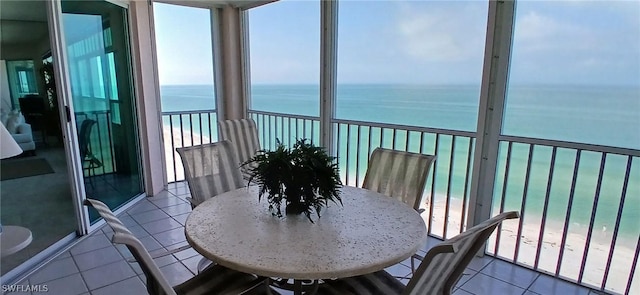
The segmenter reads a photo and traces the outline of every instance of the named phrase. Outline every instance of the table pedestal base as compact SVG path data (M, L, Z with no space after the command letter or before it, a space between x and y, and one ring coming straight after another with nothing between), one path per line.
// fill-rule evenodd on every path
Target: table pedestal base
M318 291L319 285L322 282L318 280L298 280L279 278L268 278L268 283L273 287L294 292L295 295L303 295L301 294L309 295L313 295Z

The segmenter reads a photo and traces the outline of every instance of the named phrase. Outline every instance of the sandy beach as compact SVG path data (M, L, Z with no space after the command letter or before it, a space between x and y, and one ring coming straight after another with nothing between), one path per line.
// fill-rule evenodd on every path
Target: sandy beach
M563 225L549 220L545 223L543 239L539 242L540 228L540 218L525 215L519 246L518 256L516 262L521 265L532 268L535 263L537 247L541 242L541 250L537 270L544 273L555 274L557 261L559 256L562 243L562 237ZM598 290L603 279L612 239L612 233L594 229L588 248L588 252L582 282ZM630 272L635 250L628 241L623 241L619 237L615 247L610 269L605 288L608 292L624 293ZM576 282L580 271L587 238L586 230L576 230L570 226L567 236L559 275L564 278ZM496 256L500 257L509 261L513 261L517 239L519 219L503 221L500 234L499 249ZM448 239L459 233L462 214L462 203L460 199L452 198L450 204L447 234ZM435 201L430 232L434 236L443 236L446 205L444 201ZM630 294L639 294L640 288L637 272L631 287ZM488 242L488 252L493 253L495 248L496 240L495 232ZM428 225L430 207L426 203L423 217ZM446 197L440 197L436 200L442 200Z
M183 166L179 155L175 150L175 148L186 146L198 145L211 142L210 138L206 136L201 136L198 134L192 134L188 131L183 131L179 128L174 127L172 133L170 128L164 125L163 131L165 151L165 154L168 182L180 181L185 179ZM174 168L174 162L176 163Z

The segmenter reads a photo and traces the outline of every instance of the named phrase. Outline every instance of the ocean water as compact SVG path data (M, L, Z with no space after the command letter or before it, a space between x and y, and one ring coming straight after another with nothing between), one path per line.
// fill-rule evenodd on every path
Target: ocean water
M543 86L513 86L509 88L504 121L503 134L577 142L636 149L640 149L640 88L604 86ZM476 131L480 87L464 85L368 85L338 85L336 113L337 118L469 131ZM253 109L260 110L318 116L319 112L318 102L319 90L317 86L307 85L259 85L252 88Z
M640 203L640 158L633 159L630 166L629 180L624 193L622 188L629 158L611 154L606 155L606 165L600 169L602 153L582 152L576 169L576 150L557 149L555 164L551 167L552 147L536 147L530 156L528 144L512 144L507 185L504 184L508 143L500 145L500 158L494 203L498 205L503 194L505 209L519 210L526 195L526 215L540 216L544 208L544 198L549 190L548 218L552 221L563 223L571 200L570 221L573 231L582 232L588 228L596 194L598 198L594 228L611 231L615 225L622 197L625 198L619 232L633 241L639 236ZM509 87L502 134L575 142L640 150L640 88L620 86L598 86L517 85ZM359 85L341 84L337 90L336 118L387 123L476 132L479 87L467 85ZM423 152L437 154L436 173L430 176L429 185L435 176L435 200L446 198L447 193L453 198L463 198L465 184L468 150L473 147L470 139L458 138L452 150L452 137L441 136L436 148L434 135L423 137ZM255 85L252 89L252 109L265 111L315 116L319 116L318 85ZM212 85L161 86L163 111L181 111L215 108ZM341 143L340 153L341 171L349 175L352 184L357 176L361 183L365 170L367 146L361 146L362 158L345 160L346 142L357 143L357 133L354 128L347 139L347 128L341 128L339 139ZM360 136L361 143L380 143L387 148L393 146L391 131L382 132L374 129L369 136L365 129ZM420 151L420 134L398 132L395 146L413 151ZM551 187L547 189L548 176L551 168L554 172ZM528 166L531 177L527 184L524 180ZM596 187L601 171L602 186ZM357 147L352 143L349 151L354 152ZM578 172L572 189L574 170ZM409 147L405 145L409 136ZM531 166L527 165L531 156Z

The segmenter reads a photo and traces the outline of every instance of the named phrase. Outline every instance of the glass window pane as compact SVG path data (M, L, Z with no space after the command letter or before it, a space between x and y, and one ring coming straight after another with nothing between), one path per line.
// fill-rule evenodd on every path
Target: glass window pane
M91 95L90 90L90 84L88 80L90 79L87 62L86 58L78 61L79 67L79 75L78 79L80 83L81 95L85 97L89 97Z
M19 71L18 74L19 82L22 94L23 93L28 93L29 91L29 86L27 78L27 72L25 71Z
M176 147L202 144L217 141L217 131L216 100L214 80L212 26L212 11L208 9L154 2L153 7L156 44L161 101L164 144L167 161L166 170L169 182L184 180L184 171L180 158L175 149Z
M586 1L582 2L560 1L524 1L518 3L503 134L640 149L640 4L635 1Z
M86 195L104 202L111 208L116 209L144 191L143 187L137 130L136 103L131 72L129 38L127 28L127 9L108 2L92 1L61 1L65 46L74 48L74 55L69 54L68 65L79 64L78 79L71 78L72 83L79 80L82 95L72 97L78 140L77 147L81 162L85 185ZM119 74L113 80L106 70L106 59L107 51L104 45L105 31L110 37L111 45L109 49L111 66L116 65ZM106 100L108 89L117 89L119 100ZM89 210L89 218L93 222L100 216L93 210ZM104 29L110 26L111 30Z
M506 135L635 149L640 149L640 1L518 1L504 120L502 133ZM541 216L545 215L544 234L538 269L555 273L560 255L560 241L564 248L559 275L570 280L580 280L585 284L604 288L606 292L625 293L640 232L638 225L640 186L633 178L640 171L637 157L590 151L598 149L584 145L584 149L562 148L555 150L543 147L554 143L540 142L529 155L529 145L516 143L508 146L509 156L500 156L500 167L509 166L509 174L498 172L498 186L506 190L505 210L520 208L524 192L527 197L525 228L522 232L522 240L538 241ZM520 244L519 263L534 265L535 244L524 242ZM612 262L607 280L603 283L608 260ZM507 238L502 238L501 245L510 243ZM579 274L582 262L585 268L584 274ZM509 250L504 250L498 255L508 255ZM529 169L532 176L524 181ZM638 293L633 286L628 293ZM548 197L548 208L542 203ZM507 150L507 141L500 147ZM547 181L552 184L547 191ZM560 239L566 233L566 241ZM628 176L628 185L623 184Z
M339 8L338 45L338 79L337 118L473 131L477 123L477 113L482 69L488 5L486 1L374 1L365 3L358 1L341 1Z
M264 111L315 116L319 116L319 82L320 60L320 3L316 1L280 1L249 10L250 20L249 24L250 44L251 78L251 109Z
M111 53L107 53L108 68L107 69L108 73L108 77L110 81L116 81L115 66L114 56L113 52L109 52ZM110 83L111 87L110 92L110 99L114 100L118 100L117 85L114 83ZM108 32L110 33L110 29Z
M154 20L156 36L156 46L158 61L158 72L161 94L162 111L175 111L208 110L215 109L215 102L211 29L211 12L207 9L159 3L154 3Z
M1 235L0 272L3 294L15 289L17 285L9 286L37 268L33 263L46 260L70 242L69 237L76 237L76 231L80 231L78 223L76 195L71 182L69 162L66 137L62 134L60 125L65 126L58 110L57 100L51 99L56 87L44 81L53 79L49 43L58 35L49 35L49 23L46 1L0 1L0 82L0 109L4 115L12 110L20 110L25 123L18 124L18 134L14 138L24 153L16 157L1 159L0 196L0 221L3 231ZM30 230L32 240L15 251L5 252L13 234L9 233L8 226L19 226ZM47 287L35 287L42 291L47 291ZM25 290L33 290L33 287L23 286ZM30 124L27 135L24 127ZM59 272L59 268L52 266L53 271ZM44 53L47 57L46 62L41 58ZM29 60L14 60L17 58L29 58ZM59 293L49 288L50 293ZM4 136L0 141L4 146Z
M69 63L69 68L71 80L71 88L72 94L75 98L76 97L81 95L81 85L79 77L80 77L79 70L79 63L75 62L77 63Z
M99 98L105 98L104 81L102 71L102 64L100 56L95 56L90 59L90 65L92 81L92 88L94 97Z

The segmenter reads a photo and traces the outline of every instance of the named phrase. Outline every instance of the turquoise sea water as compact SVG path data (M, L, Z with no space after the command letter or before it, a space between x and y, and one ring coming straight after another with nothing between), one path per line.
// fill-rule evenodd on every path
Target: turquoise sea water
M640 149L640 88L617 86L572 86L531 85L509 87L502 134L636 149ZM479 87L466 85L350 85L338 85L336 115L340 119L378 122L476 132ZM581 152L572 206L570 224L579 233L588 227L596 193L600 190L594 228L612 231L619 208L628 158L617 155L607 155L600 188L596 187L602 153ZM257 85L252 88L252 109L272 112L319 116L319 86L307 85ZM436 200L446 195L447 191L454 198L462 196L464 191L469 139L458 138L450 164L452 137L442 136L436 149L433 136L424 136L424 152L437 154L436 171ZM575 150L558 149L547 214L552 220L563 222L567 211L577 154ZM213 85L182 85L178 86L161 86L163 111L214 109ZM551 147L536 147L533 151L530 172L531 176L526 195L527 215L536 217L542 214L551 160ZM519 210L524 194L524 182L529 154L529 145L513 144L505 197L505 208ZM637 158L632 161L620 231L633 240L640 234L638 223L640 219L640 164ZM500 198L503 193L503 177L506 167L507 143L502 143L501 148L495 197ZM357 163L354 158L348 161L341 156L343 174L347 170L353 182L358 164L361 182L367 155ZM407 135L410 140L409 150L418 151L420 135L398 133L397 145L404 149ZM341 142L357 142L357 132L351 132L349 139L343 127L340 137ZM392 146L390 132L385 132L383 146ZM381 141L379 132L374 131L371 136L374 143ZM361 142L369 142L368 133L360 136ZM355 143L349 148L355 152ZM346 146L340 151L345 154Z
M511 86L508 92L503 134L577 142L636 149L640 149L640 88L620 86L562 86L541 85L537 86ZM343 119L361 120L459 130L472 131L476 130L479 88L475 86L459 85L430 86L426 85L338 85L337 117ZM319 115L318 98L320 89L313 85L259 85L252 88L252 109L315 116ZM163 111L176 111L214 108L213 85L182 85L178 86L162 86Z

